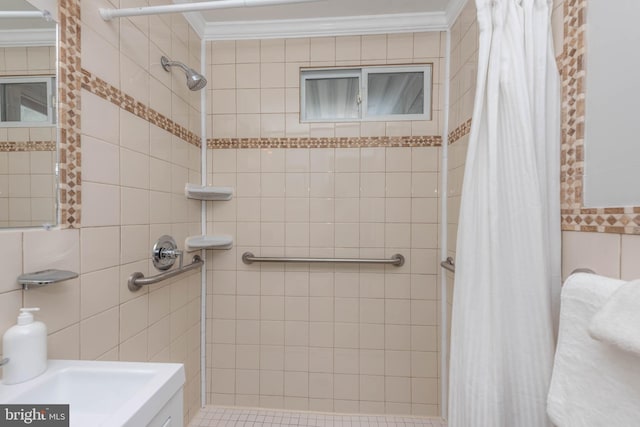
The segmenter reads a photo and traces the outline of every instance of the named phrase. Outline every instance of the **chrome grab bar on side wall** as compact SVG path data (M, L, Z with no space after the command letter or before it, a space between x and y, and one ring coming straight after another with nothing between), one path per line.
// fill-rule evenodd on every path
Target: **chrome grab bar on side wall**
M144 286L151 285L176 276L185 272L199 268L204 264L204 262L199 255L195 255L193 258L191 263L182 267L153 276L145 278L143 273L139 272L134 273L129 277L128 284L129 291L135 292Z
M455 273L455 266L454 259L451 257L446 257L448 258L440 263L441 267L453 273Z
M323 258L301 257L256 257L252 252L245 252L242 256L242 261L246 264L250 264L254 262L280 262L303 263L354 263L377 264L390 264L398 267L404 264L405 260L404 256L400 254L395 254L389 259L376 259L344 258Z

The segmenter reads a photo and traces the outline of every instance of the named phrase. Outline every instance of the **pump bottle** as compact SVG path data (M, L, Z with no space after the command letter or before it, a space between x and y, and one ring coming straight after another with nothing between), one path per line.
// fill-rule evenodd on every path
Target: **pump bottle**
M40 308L22 308L17 319L17 324L8 329L3 336L3 358L8 359L3 366L2 382L7 385L25 382L42 374L47 369L47 330L45 324L35 320L32 313Z

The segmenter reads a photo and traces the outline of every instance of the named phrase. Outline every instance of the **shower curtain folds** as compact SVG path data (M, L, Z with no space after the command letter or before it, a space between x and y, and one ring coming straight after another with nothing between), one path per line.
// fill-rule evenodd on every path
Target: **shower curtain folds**
M480 33L477 87L465 172L459 222L452 318L449 399L449 427L542 427L551 425L546 415L546 400L553 360L560 279L560 220L559 189L560 97L559 78L553 52L550 28L551 0L476 0Z

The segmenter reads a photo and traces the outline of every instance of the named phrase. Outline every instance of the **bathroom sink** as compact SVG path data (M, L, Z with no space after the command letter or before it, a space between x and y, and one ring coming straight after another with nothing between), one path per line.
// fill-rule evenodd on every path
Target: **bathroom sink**
M115 427L120 426L147 426L183 386L185 378L184 369L181 364L161 363L111 362L64 360L49 360L46 373L25 383L13 385L0 384L0 404L70 404L70 427L99 426Z

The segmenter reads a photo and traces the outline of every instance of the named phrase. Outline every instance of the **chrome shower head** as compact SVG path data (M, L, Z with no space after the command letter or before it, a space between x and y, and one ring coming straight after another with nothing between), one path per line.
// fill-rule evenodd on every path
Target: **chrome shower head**
M185 72L187 80L187 85L190 90L195 91L199 90L205 87L207 83L207 81L205 77L191 68L180 62L176 61L172 61L162 55L161 60L161 64L165 71L170 72L169 68L172 66L177 66L181 68Z

